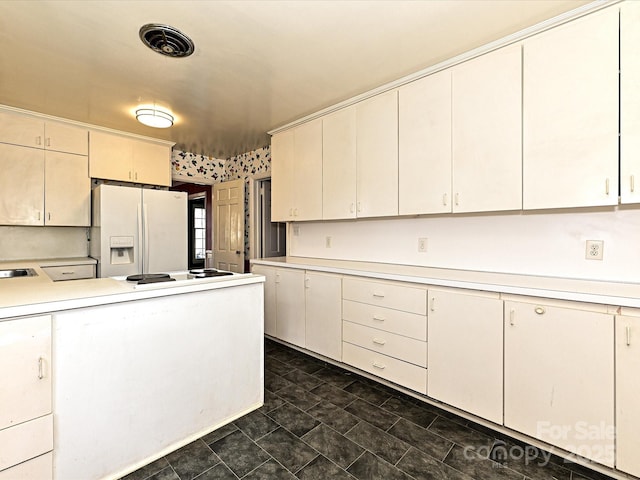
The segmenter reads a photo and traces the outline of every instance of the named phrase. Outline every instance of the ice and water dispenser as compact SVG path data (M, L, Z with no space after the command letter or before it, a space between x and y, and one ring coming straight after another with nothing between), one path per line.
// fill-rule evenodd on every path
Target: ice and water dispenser
M110 263L113 265L129 264L134 263L134 236L112 236L110 239Z

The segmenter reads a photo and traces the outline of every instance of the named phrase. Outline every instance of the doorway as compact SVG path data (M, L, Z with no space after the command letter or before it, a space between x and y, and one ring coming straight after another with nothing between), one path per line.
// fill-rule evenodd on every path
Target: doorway
M188 201L188 209L189 213L188 218L188 249L189 253L188 264L189 269L205 268L207 230L206 199L204 195L201 196L190 197Z
M286 256L286 235L287 227L286 223L271 221L271 180L270 176L256 176L251 178L250 185L250 197L252 201L250 206L251 228L252 233L250 242L251 258L262 258Z

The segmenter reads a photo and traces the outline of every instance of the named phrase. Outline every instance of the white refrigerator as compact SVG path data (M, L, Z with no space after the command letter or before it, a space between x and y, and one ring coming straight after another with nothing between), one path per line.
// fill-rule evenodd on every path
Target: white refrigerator
M124 276L147 273L164 273L187 270L188 259L187 194L182 192L101 184L92 191L92 205L93 217L90 242L90 255L98 260L98 277Z

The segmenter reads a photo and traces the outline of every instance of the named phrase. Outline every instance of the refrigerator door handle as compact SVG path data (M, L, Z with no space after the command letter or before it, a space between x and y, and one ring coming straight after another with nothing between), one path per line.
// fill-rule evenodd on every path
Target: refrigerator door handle
M147 212L148 207L146 203L143 203L143 210L144 232L144 259L143 263L144 267L144 272L149 274L149 260L150 262L149 239L150 235L148 217L148 210Z
M138 202L137 209L137 226L138 240L137 251L133 254L137 256L137 262L139 265L139 273L146 273L146 264L144 264L142 255L143 249L143 238L144 234L143 227L143 217L142 204Z

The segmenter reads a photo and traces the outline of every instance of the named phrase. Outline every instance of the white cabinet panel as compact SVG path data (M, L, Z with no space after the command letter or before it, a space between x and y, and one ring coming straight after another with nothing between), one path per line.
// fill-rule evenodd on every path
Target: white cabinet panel
M293 344L301 347L305 347L305 304L304 271L284 268L285 269L277 269L276 278L276 337Z
M44 154L42 150L7 144L0 144L0 198L0 225L43 225L44 221Z
M45 156L45 224L59 226L91 226L91 183L88 173L88 161L87 156L70 154L48 151Z
M616 205L618 197L618 9L610 8L571 22L530 38L524 42L523 153L523 209L532 209Z
M322 200L323 205L322 210L323 219L343 219L356 217L356 117L355 106L351 106L328 115L322 118L323 132L322 139L323 143L322 152L322 179L323 183Z
M302 125L294 130L294 181L292 185L294 193L294 220L317 220L322 219L322 180L323 176L322 137L322 120L318 119Z
M293 173L294 163L294 141L293 130L288 130L273 136L271 143L271 215L272 221L279 222L283 222L292 221L293 215L294 191L292 187L294 179Z
M512 45L471 60L453 68L453 87L453 212L469 212L514 210L522 208L522 148L521 136L522 94L521 71L522 62L520 45Z
M53 477L53 453L48 453L27 461L6 470L0 471L0 480L51 480Z
M474 414L498 424L502 424L503 412L503 303L496 294L485 296L433 289L429 289L430 304L428 322L428 365L429 371L427 392L429 396L448 404Z
M640 372L640 317L616 316L616 383L616 465L619 470L640 477L640 457L638 453L638 447L640 440L640 392L640 385L638 381L638 372Z
M451 212L451 188L452 164L451 141L451 70L445 70L414 82L399 89L399 215L439 213Z
M133 141L133 160L134 164L133 169L133 181L146 184L167 186L171 186L171 149L165 145L157 144L145 141Z
M397 91L393 90L356 104L357 206L357 217L365 217L394 216L398 214L398 130Z
M620 189L621 203L640 203L640 117L638 113L640 109L640 57L637 52L640 44L640 2L626 2L621 5L620 18L620 98L620 122L621 134L620 165Z
M505 337L504 378L505 400L504 423L507 427L608 466L614 466L614 320L612 315L587 310L587 306L577 303L571 308L506 301L505 306Z
M425 368L427 367L427 342L410 338L348 321L343 321L343 341L389 356Z
M265 276L264 291L264 334L272 336L276 336L276 270L273 268L260 265L252 265L252 273Z
M345 342L343 345L343 361L362 370L423 394L426 394L427 374L427 370L412 364Z
M46 415L11 427L0 430L0 471L40 455L53 450L53 415Z
M342 310L341 306L342 280L340 276L306 271L305 277L305 309L306 327L305 340L306 348L312 351L336 360L341 361L342 341Z
M416 339L426 341L427 337L427 316L405 312L394 309L343 299L343 319L370 327Z
M46 122L44 127L45 135L44 145L45 149L55 151L87 156L88 154L88 129L78 126L57 122Z
M404 311L423 315L426 314L426 305L427 289L414 287L395 282L370 281L358 278L345 278L343 282L343 298L360 302Z
M44 144L44 121L40 118L15 112L0 110L0 142L37 148L43 148Z

